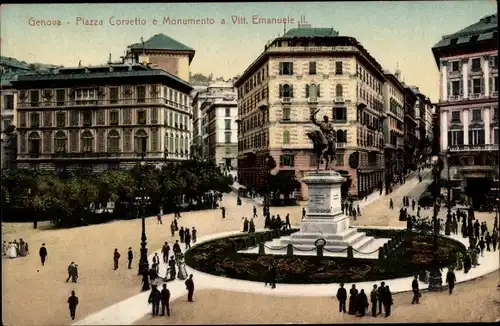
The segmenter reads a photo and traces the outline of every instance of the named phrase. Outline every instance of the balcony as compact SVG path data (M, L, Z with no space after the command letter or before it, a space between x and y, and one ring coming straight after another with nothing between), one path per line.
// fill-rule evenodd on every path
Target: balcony
M345 142L337 142L336 145L336 149L345 149L347 145L347 143Z
M308 98L307 100L308 104L317 104L318 102L318 98Z
M498 144L484 144L480 145L458 145L450 146L449 149L450 152L458 152L479 151L497 151L498 149Z
M269 105L268 100L269 99L265 98L261 100L257 103L257 108L261 110L262 110L268 107Z
M289 104L291 103L291 98L289 97L283 97L281 100L282 103L286 103Z
M479 99L484 97L484 95L479 93L474 93L476 94L471 94L469 95L469 99Z
M345 100L343 96L335 96L334 103L336 104L340 104L345 103Z
M490 93L492 94L489 96L494 97L498 97L498 91L494 91Z
M121 99L85 99L79 100L59 101L37 102L26 102L28 101L18 103L18 108L47 107L67 107L80 106L84 107L89 106L114 106L133 105L156 104L165 104L188 111L188 106L182 105L179 104L164 98L123 98Z

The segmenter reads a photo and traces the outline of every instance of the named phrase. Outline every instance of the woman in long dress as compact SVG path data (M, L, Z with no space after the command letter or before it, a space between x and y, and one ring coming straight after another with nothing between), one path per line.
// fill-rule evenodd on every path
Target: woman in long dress
M358 309L357 308L357 301L358 291L353 283L351 290L350 288L349 306L348 309L348 313L351 315L356 315Z
M17 254L16 245L13 243L9 243L9 247L7 253L7 254L9 258L17 258Z

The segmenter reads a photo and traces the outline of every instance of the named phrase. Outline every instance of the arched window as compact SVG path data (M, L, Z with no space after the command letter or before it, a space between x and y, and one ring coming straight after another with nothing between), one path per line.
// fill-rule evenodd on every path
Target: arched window
M116 153L120 151L120 135L118 131L116 130L112 130L108 132L107 141L107 148L108 152Z
M135 134L135 149L137 153L144 153L148 152L148 143L147 138L148 140L148 135L146 131L142 129L139 129Z
M185 140L184 147L184 148L186 152L186 154L189 148L189 139L187 135Z
M286 84L284 84L282 90L283 97L292 97L291 94L291 89L290 85Z
M55 135L55 152L59 153L64 152L66 152L67 146L67 137L64 131L57 131Z
M175 137L175 153L178 153L179 151L179 137L178 133Z
M316 101L318 96L318 88L315 84L311 84L310 86L309 84L309 99L312 101Z
M81 151L84 152L92 152L93 150L93 144L94 138L92 133L88 130L85 131L81 133Z
M40 141L41 143L40 135L37 133L39 132L34 132L30 133L28 138L29 148L29 153L32 154L40 154Z
M290 132L288 130L284 130L283 133L283 144L290 144Z
M337 84L336 87L336 96L338 97L342 97L343 95L343 88L342 84Z
M181 135L180 140L180 144L179 149L182 155L183 152L184 146L184 137L185 136Z

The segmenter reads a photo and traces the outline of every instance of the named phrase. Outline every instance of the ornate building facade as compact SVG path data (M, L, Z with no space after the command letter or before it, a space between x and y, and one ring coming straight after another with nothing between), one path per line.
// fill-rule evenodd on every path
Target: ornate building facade
M142 64L111 64L104 66L69 68L59 69L53 73L21 76L13 84L18 93L17 108L17 124L18 136L17 157L18 167L23 168L57 169L90 168L94 170L102 170L110 168L126 168L138 163L142 158L147 162L159 164L168 160L184 160L189 158L192 114L189 97L192 87L185 81L161 69L154 69Z
M498 145L499 141L498 120L498 18L496 13L483 18L479 21L453 34L444 36L432 49L437 65L440 70L440 98L439 102L440 122L440 143L443 156L448 156L452 179L457 180L454 194L458 197L463 193L470 198L476 208L498 195L489 194L487 190L492 188L491 181L498 178Z
M317 112L317 120L327 116L335 123L337 145L336 170L351 180L350 193L355 196L361 193L369 194L383 178L383 137L382 118L384 114L382 86L385 80L382 67L354 38L338 36L338 32L330 28L299 27L289 31L269 43L262 54L257 58L235 83L238 90L238 119L239 123L238 144L238 181L251 189L257 189L265 184L267 177L266 158L271 155L277 163L276 170L294 175L300 182L305 172L315 169L315 161L311 154L312 144L306 134L314 127L309 118L312 113ZM300 197L307 198L307 187L302 185Z
M384 93L384 109L386 116L384 123L384 135L385 151L384 155L386 176L385 181L386 184L392 180L403 172L404 154L404 118L405 90L403 85L399 79L399 73L393 74L388 71L384 72L386 79L383 87Z

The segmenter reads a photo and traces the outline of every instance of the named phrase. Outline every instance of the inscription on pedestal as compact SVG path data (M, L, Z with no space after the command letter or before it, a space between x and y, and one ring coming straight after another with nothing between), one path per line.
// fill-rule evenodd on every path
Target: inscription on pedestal
M329 213L331 210L331 199L329 189L323 188L311 187L309 192L308 209L310 213Z

